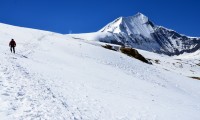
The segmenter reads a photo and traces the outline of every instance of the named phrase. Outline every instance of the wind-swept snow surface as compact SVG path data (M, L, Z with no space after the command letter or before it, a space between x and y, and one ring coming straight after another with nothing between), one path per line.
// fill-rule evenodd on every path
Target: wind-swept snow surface
M167 71L157 66L149 65L127 56L121 53L108 50L103 48L94 42L89 42L54 33L10 26L8 25L0 24L0 116L1 120L86 120L200 120L200 82L173 72ZM16 54L11 54L8 47L8 44L11 38L15 39L17 43Z

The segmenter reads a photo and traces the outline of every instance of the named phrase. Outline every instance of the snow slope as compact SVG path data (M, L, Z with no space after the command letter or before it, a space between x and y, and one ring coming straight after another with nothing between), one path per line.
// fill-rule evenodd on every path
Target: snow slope
M181 55L177 56L172 56L170 57L166 55L162 55L146 51L140 50L138 49L139 52L148 59L150 59L150 60L153 64L154 65L163 69L169 71L185 76L190 77L199 77L200 79L200 51L197 51L193 53L185 53Z
M0 116L1 120L78 120L200 120L200 81L195 80L173 72L164 70L158 66L149 65L127 56L121 53L108 50L101 47L98 42L81 40L76 38L55 33L18 27L2 24L0 24L0 112ZM11 54L8 47L8 43L13 37L17 43L16 54Z

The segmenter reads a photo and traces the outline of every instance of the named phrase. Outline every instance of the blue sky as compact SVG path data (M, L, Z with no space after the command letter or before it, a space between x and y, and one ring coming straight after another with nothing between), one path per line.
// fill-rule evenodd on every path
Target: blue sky
M158 25L161 25L171 29L173 29L180 33L192 36L200 36L200 0L0 0L0 22L13 25L45 30L52 31L60 33L70 33L68 32L77 33L93 32L100 29L110 22L117 18L121 16L131 16L139 12L144 14L149 17L152 21Z

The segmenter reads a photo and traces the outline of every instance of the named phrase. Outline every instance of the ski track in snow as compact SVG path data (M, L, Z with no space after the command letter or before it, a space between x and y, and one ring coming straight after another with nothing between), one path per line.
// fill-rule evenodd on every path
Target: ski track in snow
M24 43L24 48L14 55L10 54L2 54L2 56L6 58L5 61L2 61L3 64L0 64L0 75L1 73L0 82L0 98L4 100L1 101L7 101L1 104L5 106L2 110L0 107L0 114L4 114L5 118L2 119L30 120L34 119L35 120L47 119L56 120L69 120L67 119L74 120L90 120L95 118L95 120L102 120L102 114L106 114L103 107L98 105L98 100L95 105L94 100L84 105L84 107L79 109L79 108L75 106L71 106L67 104L68 99L63 97L60 93L56 95L52 92L51 87L55 81L54 80L50 86L43 77L42 79L42 75L34 74L30 73L27 69L21 66L18 62L18 60L23 59L28 59L34 51L33 50L38 45L35 43ZM128 66L120 65L113 64L112 62L104 61L93 58L89 58L100 63L106 65L124 70L128 70L131 74L140 75L132 71ZM94 113L86 112L86 111L91 108L87 108L88 104L93 104L94 109L99 108L99 113L95 115L90 115ZM143 112L137 116L143 117L142 116L146 118ZM37 41L41 41L45 36L43 36ZM119 118L119 120L124 120L129 118ZM86 59L88 59L87 56L80 56ZM81 102L84 100L75 100ZM86 107L85 110L83 108ZM75 88L70 88L73 89ZM108 92L110 91L105 91Z
M9 119L18 120L63 120L89 120L94 119L99 120L103 119L97 114L105 114L102 107L98 105L98 100L94 105L94 100L84 105L83 104L83 108L79 108L76 106L68 105L68 99L59 94L60 93L54 94L51 88L52 86L56 87L53 82L57 82L52 80L53 81L49 82L53 84L48 84L45 79L42 78L42 75L38 74L34 74L30 73L27 69L21 66L17 61L21 59L26 59L34 53L33 49L37 48L37 43L25 43L23 50L19 50L19 52L14 55L5 53L1 55L6 58L5 61L1 61L0 68L0 101L7 101L1 104L5 106L0 108L0 114L6 117L1 119L5 120ZM99 108L99 113L92 115L94 113L87 112L87 107L89 103L91 107L92 105L95 109ZM40 41L48 35L44 35L37 40ZM84 101L80 99L74 101Z
M10 114L11 119L32 119L30 118L39 119L45 119L52 118L52 120L54 115L59 113L61 119L64 116L60 114L65 111L61 111L64 109L67 109L67 104L62 101L62 98L58 98L52 93L51 89L46 86L45 81L46 80L36 78L36 76L32 75L24 68L17 63L17 59L20 59L19 56L15 57L11 57L12 55L6 58L7 62L4 63L10 63L10 64L2 66L1 64L1 68L2 75L1 86L3 87L1 91L3 92L1 94L5 100L9 95L11 99L6 100L8 104L7 108L8 112L7 114ZM62 105L60 106L55 106L57 105L54 103L58 103ZM55 104L53 108L48 104ZM17 116L14 115L17 114Z

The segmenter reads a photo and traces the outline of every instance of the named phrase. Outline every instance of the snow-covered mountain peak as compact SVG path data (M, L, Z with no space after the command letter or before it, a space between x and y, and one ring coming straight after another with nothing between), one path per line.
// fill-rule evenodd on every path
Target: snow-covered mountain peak
M181 54L185 52L195 52L195 51L200 49L200 38L194 37L190 37L179 33L173 30L165 28L165 27L155 25L154 23L150 21L148 17L141 13L137 13L136 15L128 17L121 17L112 22L99 31L104 33L101 34L111 33L115 36L111 37L101 38L100 41L107 42L117 43L118 44L136 48L154 52L167 54L170 55L176 55Z
M133 16L125 17L121 17L117 19L110 23L102 29L101 28L100 32L105 32L118 33L130 35L134 35L134 34L138 35L142 34L146 37L150 37L151 39L151 33L154 32L153 27L154 26L152 22L150 21L149 21L148 17L147 17L143 14L141 13L139 13Z

